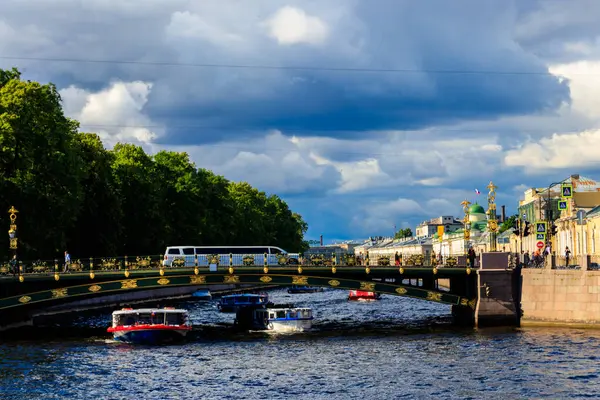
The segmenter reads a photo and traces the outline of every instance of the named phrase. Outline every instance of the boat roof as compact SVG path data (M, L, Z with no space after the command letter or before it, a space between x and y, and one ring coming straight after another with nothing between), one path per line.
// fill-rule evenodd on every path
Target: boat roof
M118 310L113 312L113 315L127 314L148 313L187 313L187 310L182 309L164 308L142 308L140 309L136 309Z
M222 296L222 298L226 298L241 297L267 297L267 295L265 294L234 294L230 295Z
M268 308L265 310L272 311L284 311L288 310L305 311L307 310L311 311L313 309L306 307L280 307L278 308Z

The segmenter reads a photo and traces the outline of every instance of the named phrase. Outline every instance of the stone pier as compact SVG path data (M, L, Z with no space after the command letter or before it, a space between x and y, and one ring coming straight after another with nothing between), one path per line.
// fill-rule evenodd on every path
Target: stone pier
M474 317L474 323L476 327L502 326L519 326L520 311L518 306L519 294L518 280L513 277L520 272L508 268L509 262L509 253L494 252L481 254L481 267L477 271L477 282L478 300L475 308Z

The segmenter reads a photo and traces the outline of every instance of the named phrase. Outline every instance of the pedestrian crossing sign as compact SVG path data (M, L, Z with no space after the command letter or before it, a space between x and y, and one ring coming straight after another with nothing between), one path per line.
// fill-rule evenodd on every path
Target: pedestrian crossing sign
M536 234L543 234L545 235L547 231L547 222L543 221L544 222L540 221L536 222Z
M559 201L558 204L558 209L561 210L566 210L567 208L567 201Z
M542 233L537 233L536 236L536 240L539 241L544 241L545 243L546 238L546 234Z
M561 185L561 192L562 198L572 198L573 196L573 185L570 183L566 183Z

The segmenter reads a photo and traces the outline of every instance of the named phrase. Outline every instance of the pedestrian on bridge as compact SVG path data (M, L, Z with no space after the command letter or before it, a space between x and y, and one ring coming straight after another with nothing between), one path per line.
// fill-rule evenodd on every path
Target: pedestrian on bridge
M14 276L16 276L18 268L17 255L16 257L16 253L11 260L10 263L13 275Z
M69 268L71 263L71 258L69 253L67 252L69 251L65 251L64 254L64 269L63 271L64 273L69 272Z
M476 255L474 250L471 246L468 251L468 255L467 255L469 262L469 264L471 268L475 268L475 263Z

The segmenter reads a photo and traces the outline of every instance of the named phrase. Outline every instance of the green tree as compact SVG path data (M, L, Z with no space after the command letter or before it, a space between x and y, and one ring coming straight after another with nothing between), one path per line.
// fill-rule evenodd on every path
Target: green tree
M0 88L0 204L3 210L14 204L21 212L18 222L18 231L20 239L20 253L38 253L56 256L67 245L67 231L73 227L82 204L81 170L82 164L73 144L78 124L64 116L60 102L60 97L54 85L42 85L36 82L25 82L18 79L19 74L14 70L0 73L0 80L3 84ZM2 223L6 226L6 217L2 214Z
M506 219L500 226L499 229L499 233L502 233L509 229L512 229L515 225L516 222L518 218L518 214L515 214Z
M412 237L413 235L411 228L406 228L402 229L402 228L398 230L394 236L395 239L402 239Z
M112 165L114 161L114 154L105 149L99 136L92 133L80 133L75 136L75 140L82 163L83 204L77 217L76 225L68 237L69 249L73 257L92 256L103 256L118 253L122 239L122 227L121 223L123 216L121 205L121 201L112 172Z

